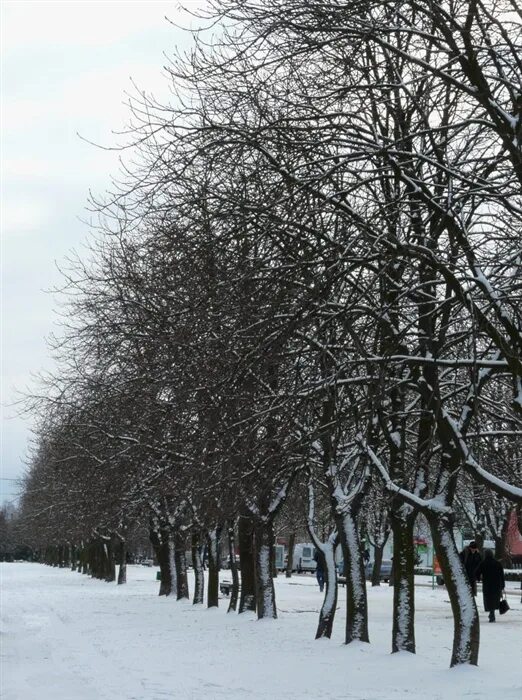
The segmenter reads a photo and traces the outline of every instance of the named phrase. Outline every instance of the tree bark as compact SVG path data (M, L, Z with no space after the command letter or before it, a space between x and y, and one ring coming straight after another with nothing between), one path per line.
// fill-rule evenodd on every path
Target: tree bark
M267 618L277 618L277 612L275 598L275 592L271 569L271 565L273 546L273 530L271 521L259 521L255 527L255 559L256 565L255 570L257 609L257 613L258 619Z
M155 528L151 528L149 532L149 537L155 553L160 569L160 579L159 596L167 596L171 594L172 588L172 582L171 571L176 570L171 567L171 559L169 549L169 541L164 541L160 534ZM166 535L165 529L161 532Z
M207 533L208 565L208 581L207 608L218 606L219 592L219 530L217 527Z
M508 538L511 513L509 512L507 517L503 521L500 533L499 535L495 535L495 558L501 561L504 566L509 568L512 564L511 557L508 550Z
M322 549L318 549L318 556L322 561L325 574L325 591L323 603L320 613L317 631L315 638L318 639L324 637L331 638L336 609L338 595L337 572L335 561L335 553L336 543L325 542Z
M88 553L88 545L83 542L82 541L80 557L81 571L82 574L89 574Z
M169 591L166 595L177 595L178 589L178 571L179 563L176 562L175 541L173 532L170 530L164 530L164 537L167 539L164 545L165 549L165 556L168 567L168 573L170 580L170 587Z
M371 580L372 587L380 586L380 573L384 550L385 544L378 545L374 545L374 562L372 571Z
M106 582L112 582L116 581L116 572L114 552L114 547L112 538L106 538L104 542L105 562L105 574L104 578Z
M454 622L453 646L450 667L462 664L478 665L478 659L480 632L478 613L474 597L454 540L453 529L453 518L447 515L435 513L427 516L431 528L433 541L452 607Z
M201 552L201 546L199 534L195 532L192 536L192 544L191 548L192 554L192 561L194 572L194 576L195 582L194 589L193 604L202 604L204 601L204 573Z
M185 548L186 544L186 538L177 532L172 538L175 545L175 553L174 562L176 575L175 586L177 600L185 599L189 599L189 593L186 558Z
M238 538L240 562L241 580L241 588L239 606L239 614L248 610L255 611L257 606L256 598L254 540L254 529L252 519L247 516L241 515L238 522Z
M126 541L124 538L120 538L120 544L119 551L120 557L118 577L117 581L118 585L127 584L127 550Z
M364 565L355 514L351 508L337 517L337 524L343 552L345 565L347 609L345 644L355 641L369 642L368 625L368 613Z
M413 539L413 532L416 515L408 505L393 505L390 516L390 520L393 534L393 561L392 572L394 589L393 598L392 653L403 651L415 653L416 649L415 634L414 573L415 551Z
M285 574L286 578L291 578L292 574L293 564L293 557L295 545L296 532L291 532L289 539L288 550L288 554L286 570Z
M239 593L239 577L235 554L235 540L234 523L230 522L228 526L228 543L230 568L232 579L232 585L231 594L228 612L235 611L237 608Z

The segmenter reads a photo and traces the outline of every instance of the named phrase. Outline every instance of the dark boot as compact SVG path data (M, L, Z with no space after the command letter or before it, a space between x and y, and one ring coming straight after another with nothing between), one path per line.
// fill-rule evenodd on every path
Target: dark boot
M495 613L494 611L490 611L489 616L489 622L495 622Z

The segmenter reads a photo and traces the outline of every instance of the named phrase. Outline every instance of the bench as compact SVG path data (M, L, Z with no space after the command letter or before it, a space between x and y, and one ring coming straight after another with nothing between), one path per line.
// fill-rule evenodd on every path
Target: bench
M229 596L231 593L233 585L233 581L225 580L220 583L220 590L225 596ZM239 587L240 589L240 584Z

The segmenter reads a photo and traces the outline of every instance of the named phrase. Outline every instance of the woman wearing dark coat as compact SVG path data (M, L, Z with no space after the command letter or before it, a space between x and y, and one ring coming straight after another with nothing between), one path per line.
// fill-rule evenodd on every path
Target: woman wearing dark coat
M477 580L482 579L484 606L486 612L489 612L489 622L495 622L495 610L499 609L502 592L505 587L504 571L501 563L494 559L492 550L487 549L484 553L484 559L476 569L475 574Z
M470 541L470 542L459 555L462 562L474 597L477 595L477 583L476 570L482 561L482 558L479 552L475 541Z

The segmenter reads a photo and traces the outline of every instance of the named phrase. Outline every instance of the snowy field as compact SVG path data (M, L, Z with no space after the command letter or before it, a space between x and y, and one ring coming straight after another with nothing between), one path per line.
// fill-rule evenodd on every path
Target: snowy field
M512 609L495 624L489 624L481 607L481 647L479 668L448 669L453 625L447 595L443 589L417 585L417 655L389 653L392 591L387 585L369 591L371 645L344 645L344 592L342 588L333 639L314 641L318 610L322 597L311 575L276 579L279 620L257 622L252 614L226 614L227 598L220 601L221 608L210 610L157 596L156 568L129 566L129 584L118 587L74 573L37 564L1 564L2 602L1 648L2 656L1 700L279 700L342 700L462 700L520 700L522 696L522 605L514 583L508 600Z

